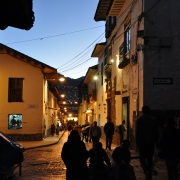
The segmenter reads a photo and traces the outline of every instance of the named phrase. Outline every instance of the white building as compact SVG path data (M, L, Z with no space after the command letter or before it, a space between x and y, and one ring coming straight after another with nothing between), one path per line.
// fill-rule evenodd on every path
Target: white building
M149 105L152 110L152 115L157 118L159 126L163 126L166 116L180 116L180 101L178 101L180 95L178 91L180 87L179 78L180 80L180 60L179 50L180 40L180 28L179 9L180 1L168 1L146 0L142 1L138 0L99 0L99 2L94 17L95 21L105 21L105 32L106 42L101 43L96 45L92 54L92 57L98 57L99 62L98 67L97 105L96 107L101 124L99 125L104 126L105 122L104 118L105 116L103 111L99 110L106 105L106 115L111 117L115 125L121 124L122 120L126 120L126 127L127 129L126 138L130 139L132 145L135 145L135 141L134 137L135 131L135 120L141 113L141 109L143 105ZM118 143L117 132L114 137L115 142Z

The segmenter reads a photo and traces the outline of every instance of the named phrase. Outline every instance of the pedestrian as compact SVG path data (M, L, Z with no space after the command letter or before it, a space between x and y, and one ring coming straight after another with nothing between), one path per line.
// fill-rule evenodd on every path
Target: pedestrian
M113 152L112 155L113 160L112 164L112 168L113 172L114 180L120 180L118 179L125 180L136 180L136 177L133 168L130 164L131 158L131 154L129 149L130 145L130 141L128 140L123 140L121 146L116 147Z
M51 135L53 136L55 132L55 126L53 122L51 125Z
M118 126L118 131L120 138L120 146L121 144L124 139L126 130L125 125L126 121L124 120L122 120L122 124Z
M107 149L111 150L112 139L114 132L114 123L112 122L110 117L105 118L107 119L107 122L104 127L104 132L106 136L106 151Z
M91 126L89 124L86 128L86 132L85 139L87 143L89 140L89 134Z
M97 121L94 121L93 125L90 130L90 136L92 140L92 147L94 148L96 143L100 141L99 140L101 136L101 130L99 126L97 126Z
M159 138L159 130L156 119L150 115L150 107L145 105L142 108L142 114L136 121L136 144L139 151L140 161L142 169L146 176L147 180L151 180L152 178L152 174L153 158L155 147Z
M109 180L112 175L111 170L111 164L108 156L106 152L102 147L102 143L101 142L97 142L95 145L95 147L89 150L90 159L90 163L89 168L90 179L97 180Z
M86 126L84 125L81 130L82 136L82 140L83 142L85 138L86 140L86 133L87 135Z
M72 130L72 125L70 123L68 126L68 133L69 135Z
M160 150L160 151L163 155L163 157L166 163L168 175L168 179L171 180L178 180L178 165L180 161L180 129L176 128L175 125L175 119L173 118L168 118L167 121L167 125L165 129L164 129L160 138L159 146Z
M90 124L89 133L88 137L89 136L88 142L89 141L90 144L92 141L91 135L90 134L92 126L92 124Z
M85 142L88 142L89 136L90 125L86 125L83 129L82 127L82 140L83 142L85 138Z
M86 149L85 144L81 141L80 136L77 130L72 130L69 135L68 138L67 142L64 143L61 154L61 157L67 169L66 172L66 180L88 180L89 172L88 173L88 168L86 162L89 156L89 152Z
M60 127L58 122L57 124L56 129L56 135L60 136L59 135Z

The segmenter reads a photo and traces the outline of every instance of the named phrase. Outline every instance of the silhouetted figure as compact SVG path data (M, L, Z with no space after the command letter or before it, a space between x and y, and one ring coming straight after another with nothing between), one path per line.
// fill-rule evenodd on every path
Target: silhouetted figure
M130 145L130 144L129 140L123 140L121 146L115 148L112 154L113 161L112 164L112 168L113 172L114 180L136 180L135 174L133 168L130 164L131 158L131 154L129 149Z
M54 122L51 126L51 135L53 136L55 132L55 127Z
M59 135L60 128L59 123L58 123L56 127L56 135Z
M180 161L180 131L179 129L175 127L175 119L173 118L168 118L167 121L167 126L162 133L159 144L160 146L161 152L162 152L166 163L168 175L169 180L178 180L178 165Z
M92 142L92 138L90 134L92 126L92 124L90 124L89 133L89 140L88 138L89 142L90 144Z
M17 123L15 119L15 116L13 116L11 121L12 127L15 127L16 123Z
M97 121L94 121L93 125L90 129L90 135L93 143L93 147L95 147L95 143L96 145L97 141L98 143L101 136L101 130L99 126L97 126Z
M80 140L80 136L77 130L72 130L70 133L69 137L68 135L68 141L64 143L61 154L61 157L65 164L67 169L66 172L66 180L88 180L88 168L86 162L87 158L89 157L89 153L86 149L85 144Z
M153 158L155 147L159 137L159 130L158 128L156 119L152 117L149 113L150 113L150 107L148 106L143 106L142 108L142 112L143 114L137 119L136 124L136 144L139 151L140 158L140 162L143 170L148 180L151 180L152 178L152 174Z
M109 158L106 152L102 147L102 143L101 142L97 142L95 145L95 147L89 150L90 158L89 173L90 171L90 179L97 180L109 180L111 165Z
M126 130L125 125L125 120L123 120L121 125L118 126L118 130L120 138L120 146L121 144L124 139L125 134Z
M106 136L106 151L107 149L111 150L112 139L114 132L114 123L112 122L110 117L105 118L107 119L107 122L104 127L104 132Z
M68 126L68 131L70 132L72 129L72 125L70 123Z
M82 141L84 141L84 138L87 143L89 138L89 134L90 126L88 125L86 126L82 129Z

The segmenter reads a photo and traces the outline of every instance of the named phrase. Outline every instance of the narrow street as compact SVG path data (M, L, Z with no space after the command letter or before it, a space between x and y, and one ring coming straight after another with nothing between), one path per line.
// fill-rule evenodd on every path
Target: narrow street
M13 180L65 180L65 173L66 171L65 166L60 156L63 144L67 141L68 133L69 132L65 132L63 136L57 144L49 146L38 148L30 149L25 151L24 154L25 159L22 165L22 175L23 176L19 177L18 172L18 167L15 171ZM167 176L166 167L163 161L159 161L155 166L155 168L158 172L158 176L153 176L153 180L168 180ZM137 180L145 180L145 177L143 173L138 159L132 159L131 163L134 168L135 173L137 178ZM86 144L87 149L90 149L92 146L91 142ZM108 155L111 156L112 151L108 151ZM102 139L103 147L105 142ZM114 146L111 148L113 149L116 147Z

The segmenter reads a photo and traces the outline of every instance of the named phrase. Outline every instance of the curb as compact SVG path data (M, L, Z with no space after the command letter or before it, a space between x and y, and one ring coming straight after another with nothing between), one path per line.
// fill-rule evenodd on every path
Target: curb
M39 145L32 147L24 148L24 151L37 148L49 146L53 145L58 143L63 135L64 135L65 131L63 131L58 140L57 141L57 142L50 143L48 144L41 145L37 146Z

